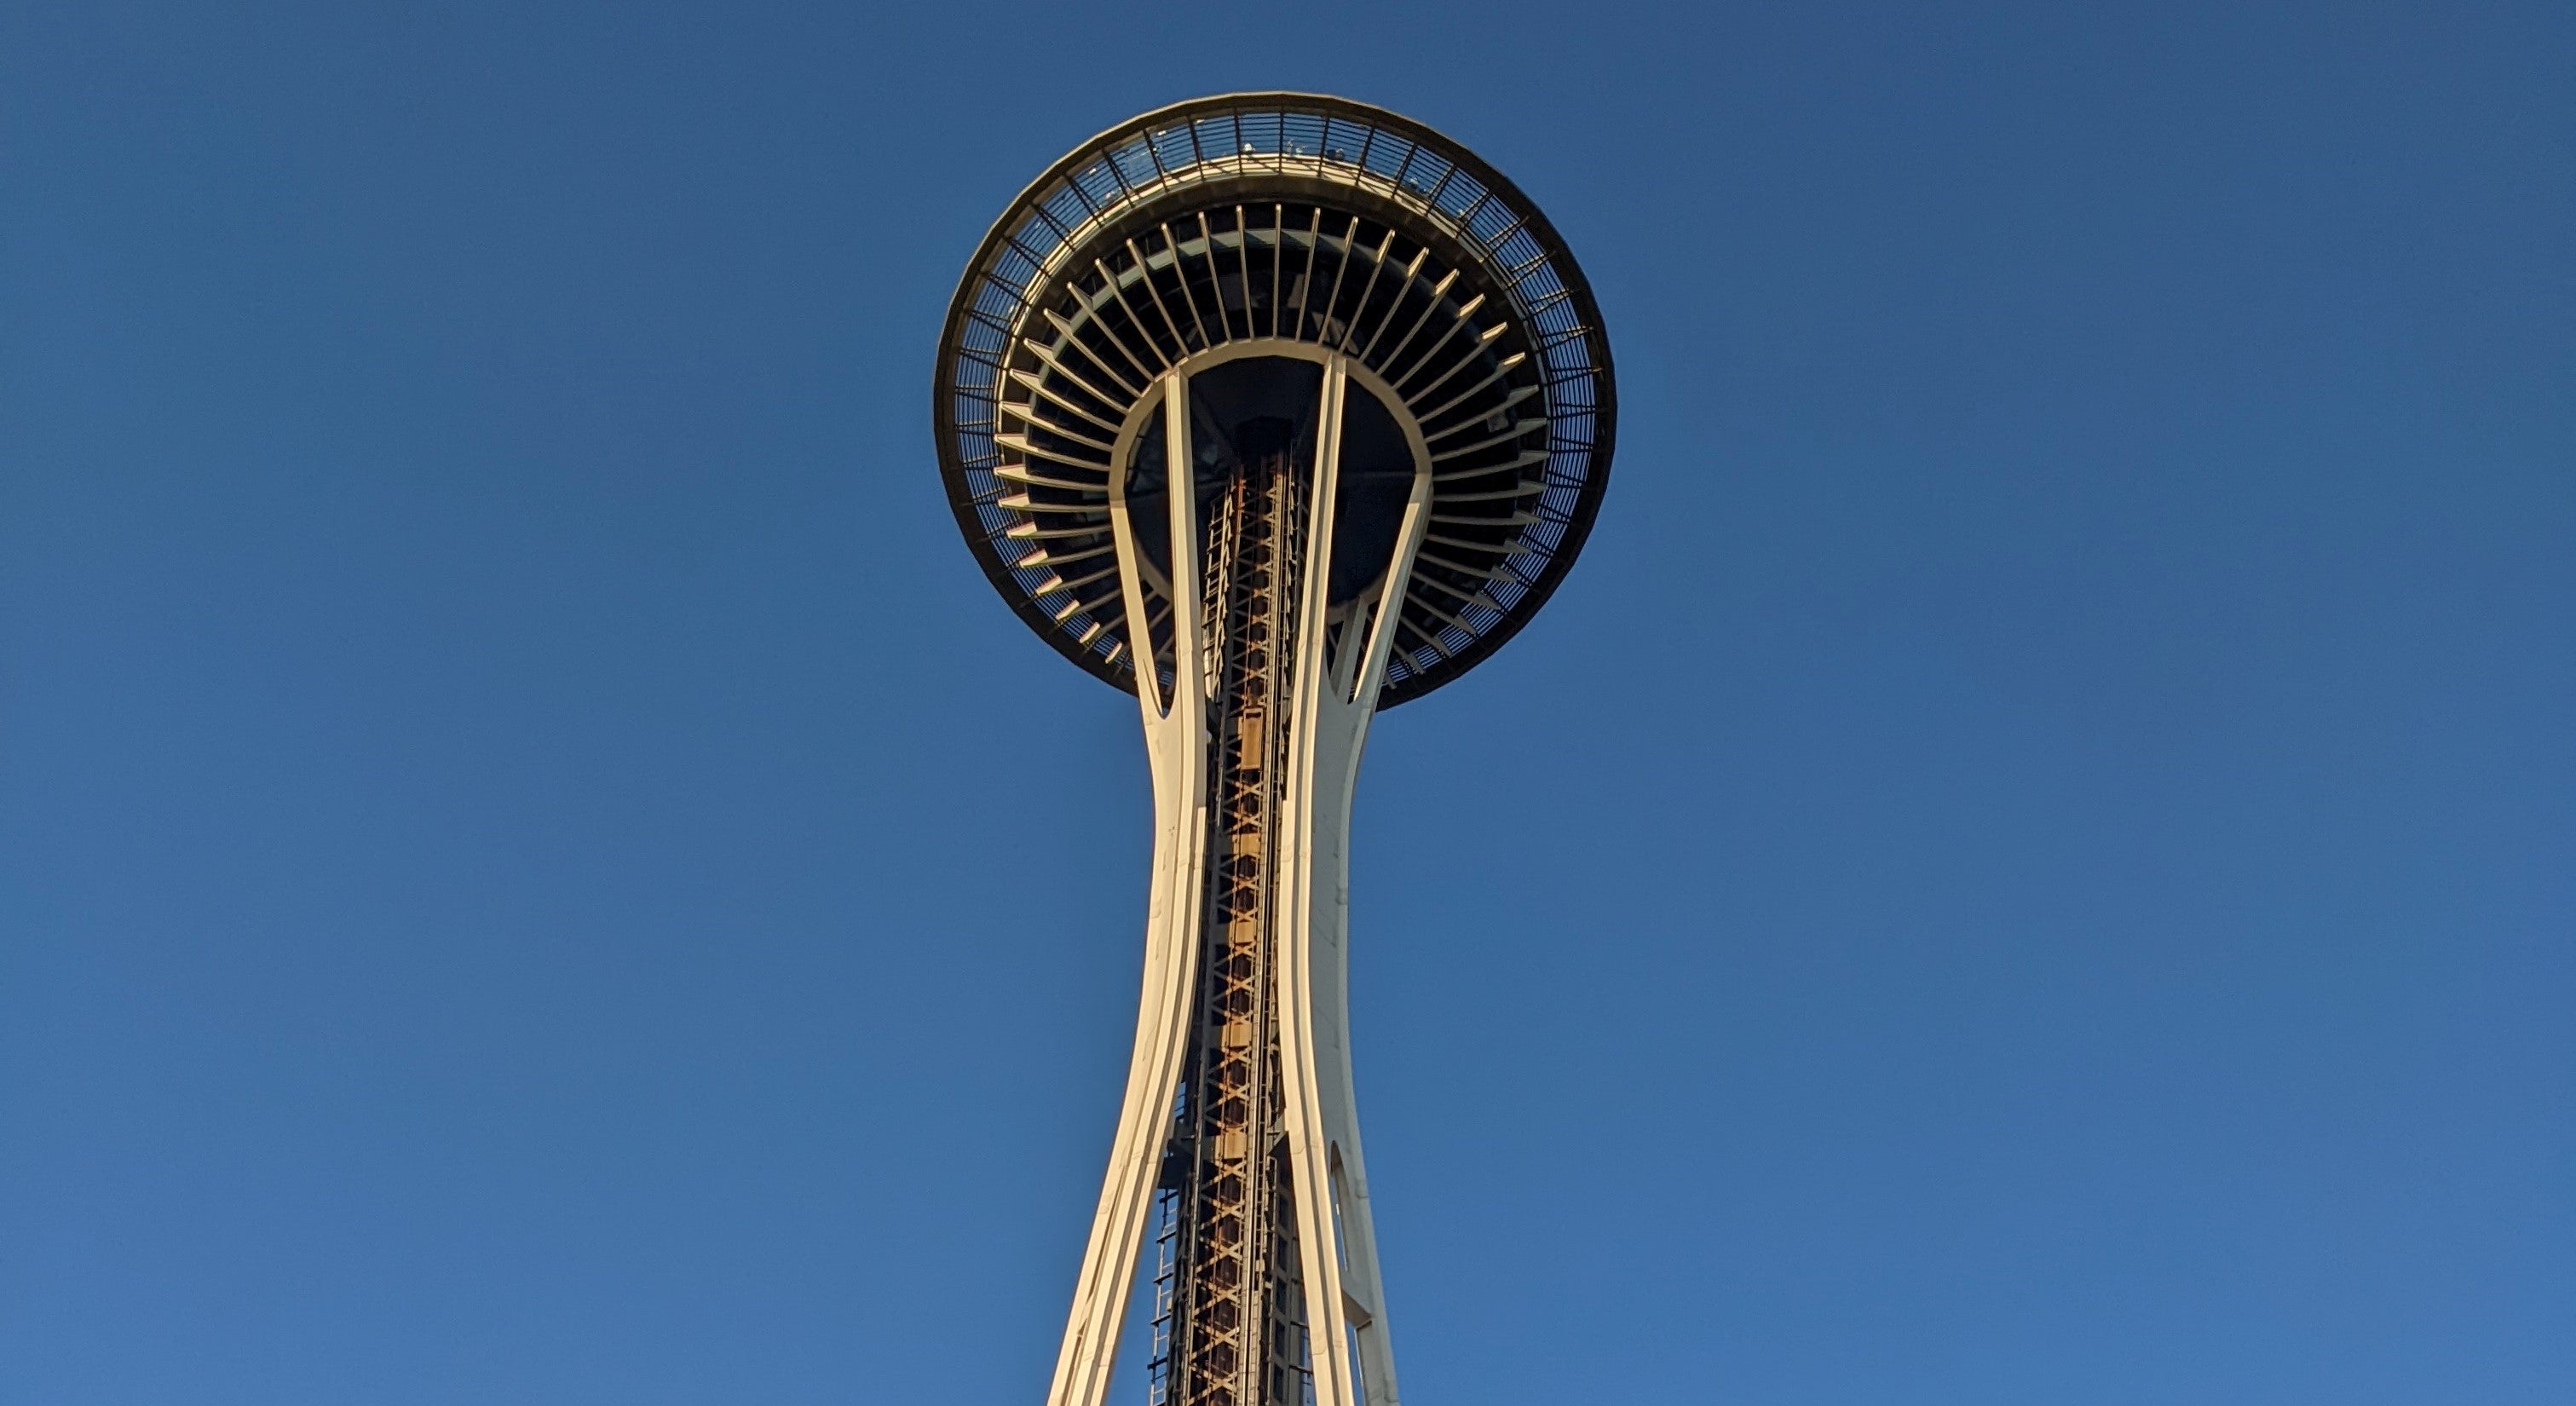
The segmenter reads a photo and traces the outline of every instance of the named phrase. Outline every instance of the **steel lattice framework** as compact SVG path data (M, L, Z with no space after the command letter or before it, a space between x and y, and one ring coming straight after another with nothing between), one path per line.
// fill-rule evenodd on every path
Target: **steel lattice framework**
M1158 1406L1394 1406L1396 1394L1344 1033L1347 846L1352 788L1371 716L1462 674L1519 629L1554 589L1579 549L1606 482L1615 413L1608 349L1587 285L1543 216L1497 172L1421 125L1339 98L1263 93L1201 100L1145 115L1085 144L1029 187L987 237L960 288L940 348L934 410L944 476L966 537L1004 598L1057 650L1138 697L1155 781L1156 832L1142 1008L1121 1122L1049 1399L1052 1406L1100 1406L1141 1261L1153 1274L1150 1398Z

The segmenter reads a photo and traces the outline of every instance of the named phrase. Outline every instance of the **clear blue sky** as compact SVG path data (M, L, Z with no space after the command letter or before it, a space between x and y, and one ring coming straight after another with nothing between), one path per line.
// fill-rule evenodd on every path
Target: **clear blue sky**
M1132 1014L1147 853L1145 772L1132 706L1030 638L976 572L940 499L925 405L938 319L986 222L1061 151L1136 110L1213 90L1305 87L1387 104L1468 142L1544 203L1596 281L1623 375L1619 462L1589 552L1538 623L1474 676L1383 721L1364 775L1354 884L1358 1054L1401 1370L1414 1403L2563 1405L2576 1398L2576 19L2566 4L1911 8L1803 2L1756 7L20 5L0 16L0 1391L5 1406L441 1406L1036 1402L1051 1360L1108 1137Z

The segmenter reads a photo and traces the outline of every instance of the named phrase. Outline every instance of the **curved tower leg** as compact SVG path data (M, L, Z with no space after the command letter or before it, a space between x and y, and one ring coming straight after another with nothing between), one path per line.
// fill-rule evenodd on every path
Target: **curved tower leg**
M1108 1392L1155 1186L1169 1139L1179 1076L1192 1036L1206 887L1208 697L1195 662L1205 653L1197 593L1179 590L1170 605L1176 676L1167 699L1150 653L1140 661L1138 694L1153 782L1154 848L1139 1018L1118 1128L1049 1395L1048 1406L1101 1406ZM1122 475L1113 491L1112 513L1131 624L1130 639L1151 640ZM1179 555L1178 579L1193 579L1198 535L1191 494L1171 493L1170 539ZM1169 463L1186 463L1186 420L1178 411L1181 382L1169 383Z
M1392 641L1392 624L1425 529L1431 489L1426 457L1420 457L1394 554L1379 589L1348 610L1337 636L1329 627L1330 550L1317 550L1309 556L1297 669L1301 718L1291 756L1289 821L1299 836L1279 935L1282 979L1292 990L1283 1005L1297 1017L1282 1024L1282 1056L1290 1068L1289 1128L1294 1183L1299 1199L1317 1406L1397 1406L1398 1400L1357 1120L1347 1025L1348 842L1357 773ZM1336 445L1328 444L1316 478L1313 539L1328 545L1340 474ZM1348 392L1346 360L1329 363L1325 390L1328 414Z

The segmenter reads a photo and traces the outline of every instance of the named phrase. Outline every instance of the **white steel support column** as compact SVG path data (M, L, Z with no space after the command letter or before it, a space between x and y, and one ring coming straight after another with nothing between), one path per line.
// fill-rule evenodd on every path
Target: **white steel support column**
M1398 1400L1359 1136L1347 1025L1348 845L1356 777L1393 635L1392 623L1424 531L1430 500L1429 458L1406 416L1408 438L1414 440L1416 471L1393 560L1377 591L1349 607L1338 651L1327 651L1332 524L1340 472L1338 433L1322 439L1315 479L1296 664L1297 697L1284 822L1292 846L1283 857L1284 901L1277 910L1283 1061L1287 1075L1289 1145L1297 1205L1317 1406L1397 1406ZM1337 427L1356 363L1337 355L1328 359L1324 387L1326 423Z
M1206 652L1199 594L1194 587L1170 593L1176 674L1170 698L1164 698L1155 666L1132 522L1126 508L1124 454L1112 475L1112 515L1132 641L1138 641L1138 694L1153 783L1154 843L1139 1018L1118 1128L1048 1399L1049 1406L1102 1406L1108 1390L1190 1032L1206 888L1208 692L1201 669ZM1186 384L1177 374L1162 383L1167 460L1175 475L1168 492L1174 580L1196 582L1198 533L1188 476Z

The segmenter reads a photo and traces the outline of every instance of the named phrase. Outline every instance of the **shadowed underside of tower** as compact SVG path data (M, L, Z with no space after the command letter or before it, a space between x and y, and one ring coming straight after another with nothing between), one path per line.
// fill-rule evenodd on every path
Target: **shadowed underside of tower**
M1608 353L1588 289L1543 216L1490 167L1420 125L1340 99L1266 93L1190 102L1128 122L1070 154L1015 202L969 265L941 345L933 414L951 503L984 568L1011 606L1057 650L1139 698L1155 780L1156 832L1142 1008L1117 1139L1049 1397L1053 1406L1096 1406L1105 1396L1141 1265L1150 1289L1149 1399L1192 1406L1393 1406L1396 1391L1345 1040L1345 900L1351 787L1372 713L1454 679L1518 630L1552 591L1579 549L1606 482L1614 408Z

